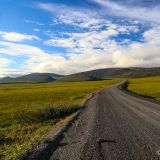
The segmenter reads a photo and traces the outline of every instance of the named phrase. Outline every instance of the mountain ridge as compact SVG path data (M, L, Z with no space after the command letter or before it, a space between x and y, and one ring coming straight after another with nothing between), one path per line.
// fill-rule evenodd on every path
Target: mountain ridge
M29 74L21 76L15 78L9 77L5 77L0 80L0 83L45 83L49 82L54 81L63 76L63 75L56 74L52 73L32 73L30 74Z
M89 71L77 73L65 76L59 79L58 81L79 81L96 80L100 80L114 78L136 78L145 77L156 76L160 76L160 67L146 68L135 67L131 67L129 68L109 68L97 69Z
M82 72L72 74L64 76L64 75L57 74L51 73L33 73L21 76L15 78L9 77L5 77L1 79L0 78L0 83L46 83L55 81L58 82L67 82L86 81L91 81L108 79L115 78L138 78L143 77L160 76L160 67L145 68L139 67L130 67L128 68L108 68L98 69Z

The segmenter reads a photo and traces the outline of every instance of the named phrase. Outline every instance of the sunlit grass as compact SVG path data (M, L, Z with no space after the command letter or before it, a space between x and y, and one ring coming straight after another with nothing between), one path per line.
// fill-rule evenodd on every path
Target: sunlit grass
M128 87L129 90L142 95L153 98L158 101L160 102L160 77L150 77L148 78L141 78L133 79L129 79L129 83L130 83Z
M54 124L77 110L80 106L84 99L88 94L93 92L101 88L107 87L122 80L120 79L115 79L113 80L98 81L84 82L69 82L65 83L61 82L41 84L32 84L0 85L0 155L1 159L6 160L10 160L19 159L23 155L38 142L43 140L43 136L52 126Z

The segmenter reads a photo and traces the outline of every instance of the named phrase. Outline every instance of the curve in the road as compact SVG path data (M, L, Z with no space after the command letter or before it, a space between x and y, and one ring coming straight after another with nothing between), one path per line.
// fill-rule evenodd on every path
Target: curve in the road
M160 105L138 98L126 93L122 89L126 82L116 85L115 85L108 89L104 89L97 93L86 105L88 106L82 112L77 120L75 121L64 135L61 141L60 141L57 149L53 151L53 153L50 159L53 160L160 160L160 155L158 154L160 149Z

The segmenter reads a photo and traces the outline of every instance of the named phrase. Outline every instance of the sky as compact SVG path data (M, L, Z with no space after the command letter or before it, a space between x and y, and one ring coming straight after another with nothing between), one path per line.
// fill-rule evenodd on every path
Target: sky
M4 0L0 0L0 77L11 76L13 77L30 73L54 73L67 75L68 74L101 68L124 67L160 67L160 0L75 0Z

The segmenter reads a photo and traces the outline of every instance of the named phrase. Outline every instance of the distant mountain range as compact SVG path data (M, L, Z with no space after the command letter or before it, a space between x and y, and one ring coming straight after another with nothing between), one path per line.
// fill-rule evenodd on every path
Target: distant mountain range
M113 68L101 69L93 70L85 72L78 73L65 76L52 73L34 73L18 77L17 78L5 77L4 78L0 80L0 83L45 83L55 81L69 82L82 81L90 81L107 79L114 78L119 78L123 77L128 78L150 77L151 76L160 76L160 67L155 67L157 68Z
M55 73L34 73L30 74L18 77L17 78L5 77L0 80L0 83L45 83L57 80L58 79L63 77L63 75L53 74Z

